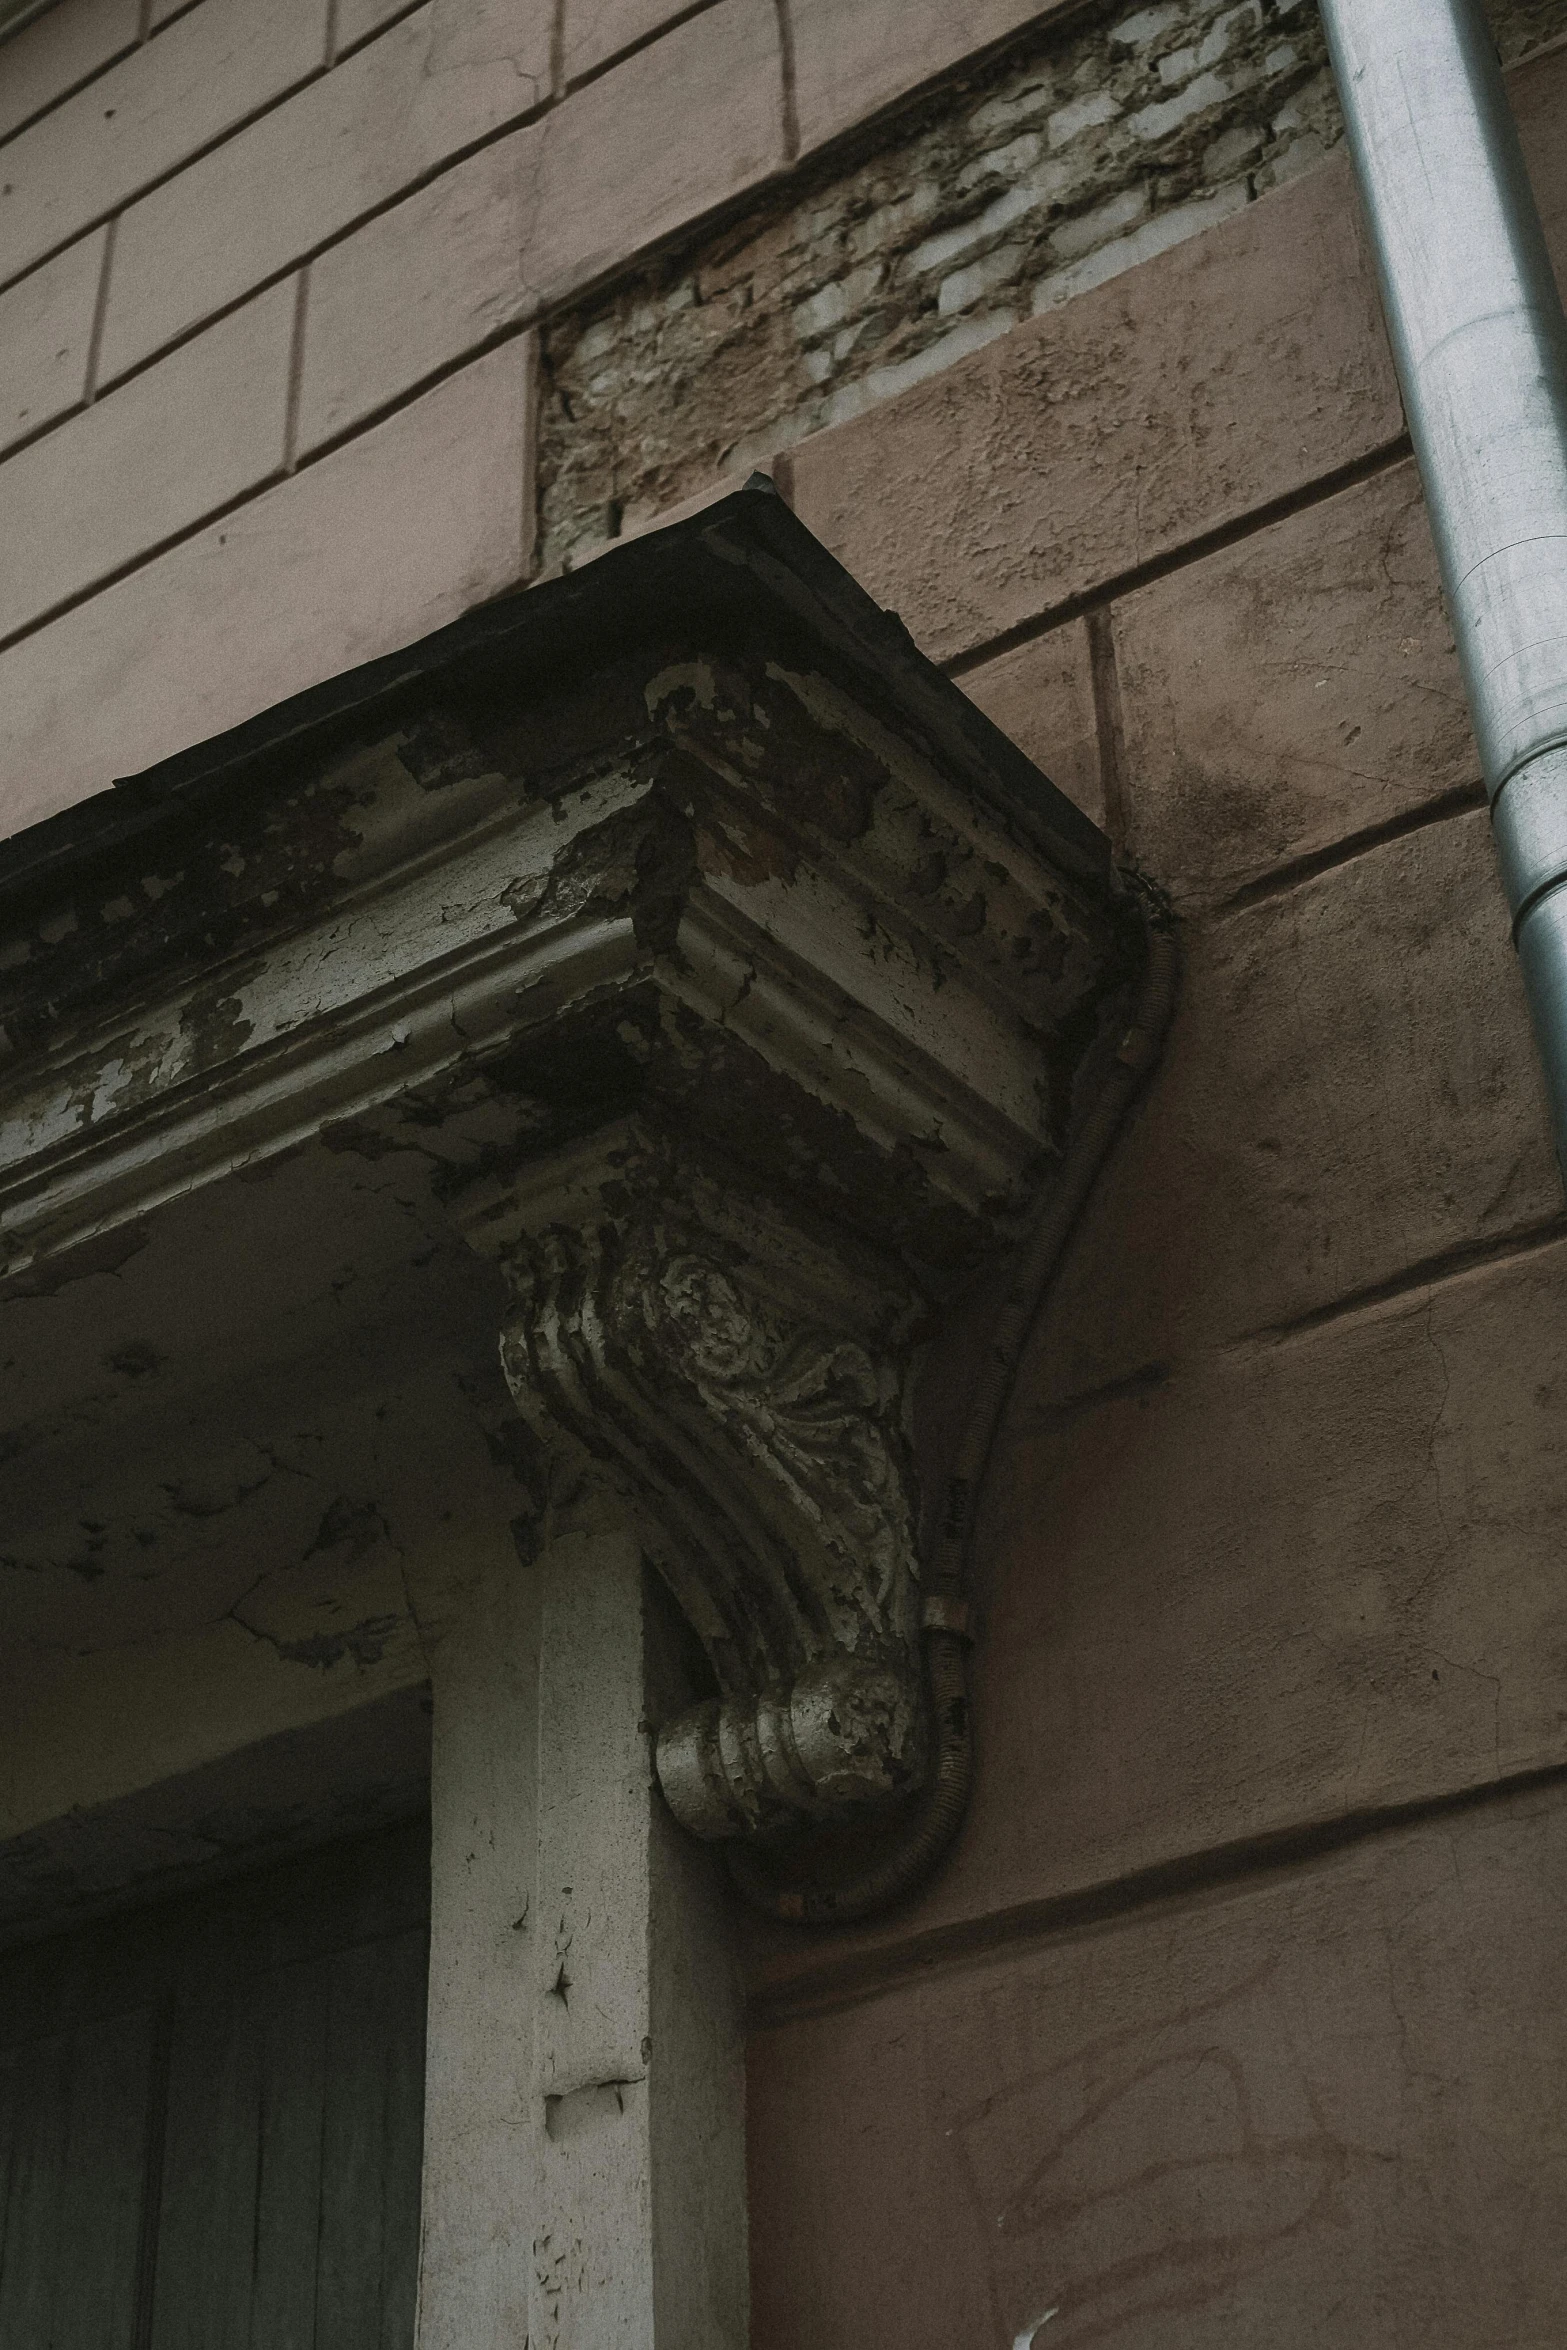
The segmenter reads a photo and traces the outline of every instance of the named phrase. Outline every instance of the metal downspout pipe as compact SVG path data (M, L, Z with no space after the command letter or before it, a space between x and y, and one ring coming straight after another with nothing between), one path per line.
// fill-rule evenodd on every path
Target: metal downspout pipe
M1381 284L1383 304L1464 675L1538 1048L1545 1067L1559 1160L1567 1162L1567 326L1494 48L1479 0L1320 0Z

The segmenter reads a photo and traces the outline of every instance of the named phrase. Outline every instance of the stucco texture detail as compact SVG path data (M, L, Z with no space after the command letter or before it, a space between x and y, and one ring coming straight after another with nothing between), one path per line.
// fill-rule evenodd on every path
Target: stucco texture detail
M1558 2250L1567 2213L1561 1885L1567 1813L1559 1790L1390 1837L1370 1848L1069 1933L1042 1949L1002 1949L987 1966L930 1972L873 2002L756 2037L750 2080L757 2350L793 2350L801 2341L895 2341L908 2350L1052 2342L1158 2350L1173 2342L1310 2350L1327 2341L1419 2350L1438 2338L1548 2350L1567 2328L1567 2286Z
M1123 698L1131 852L1187 902L1222 902L1272 870L1479 786L1479 768L1415 467L1406 461L1127 598L1115 608L1115 645ZM1233 687L1239 674L1250 677L1254 691L1238 705Z
M1161 0L1130 11L1118 5L1043 24L982 72L956 82L878 135L863 159L819 165L799 191L629 277L548 326L540 460L542 563L566 566L717 476L745 472L813 432L842 423L951 365L1014 327L1213 227L1325 158L1342 136L1318 18L1306 0ZM1491 12L1504 58L1516 58L1567 26L1561 0L1509 0Z
M846 420L1013 326L1214 221L1321 155L1336 133L1317 26L1306 6L1187 3L1036 38L1019 59L947 94L851 170L835 167L794 198L617 288L548 331L540 466L543 561L564 562L717 473L744 468L816 429Z

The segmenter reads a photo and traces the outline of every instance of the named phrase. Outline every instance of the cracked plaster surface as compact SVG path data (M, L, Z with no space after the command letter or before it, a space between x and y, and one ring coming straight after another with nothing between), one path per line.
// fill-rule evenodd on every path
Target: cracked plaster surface
M731 226L707 232L547 324L539 464L542 569L568 567L722 475L742 475L807 435L853 416L974 351L1018 323L1203 230L1324 159L1343 136L1319 19L1307 0L1162 0L1158 6L1097 8L1044 28L992 67L960 79L820 171L782 207L774 196ZM1503 58L1510 63L1567 30L1564 0L1495 0L1490 12Z
M1011 327L1318 159L1327 146L1325 69L1316 22L1286 41L1307 8L1199 3L1045 33L1003 68L939 96L860 164L820 177L782 214L775 204L668 262L657 264L546 328L540 476L544 565L568 564L717 473L742 472L808 433L861 412ZM1196 92L1178 40L1184 31L1224 67L1203 72Z

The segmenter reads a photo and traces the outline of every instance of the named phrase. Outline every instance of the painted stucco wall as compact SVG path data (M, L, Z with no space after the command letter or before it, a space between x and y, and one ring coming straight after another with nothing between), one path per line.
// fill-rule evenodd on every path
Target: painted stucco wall
M959 1856L922 1903L877 1931L821 1943L752 1937L752 2212L758 2344L1015 2342L1115 2343L1557 2344L1567 2322L1563 1913L1567 1234L1451 648L1310 5L1041 11L1016 0L732 0L676 12L649 0L154 3L64 0L0 50L0 819L14 829L764 461L808 525L1176 900L1187 981L1167 1064L1091 1210L1013 1404L980 1534L979 1794ZM170 1743L168 1691L240 1687L247 1738L413 1683L425 1670L389 1551L368 1550L383 1648L305 1668L224 1608L185 1656L115 1664L111 1788L209 1757L221 1730ZM1567 257L1567 52L1545 52L1512 83L1552 244ZM981 1303L931 1364L925 1442L938 1464L984 1319ZM76 1735L37 1746L25 1817L89 1799ZM1558 35L1567 10L1497 9L1510 58ZM49 1701L55 1724L94 1718L97 1671Z
M0 46L0 674L8 721L0 810L17 827L446 619L947 366L1030 315L1232 215L1323 158L1338 122L1310 0L1168 0L1132 11L999 0L729 0L677 10L654 0L291 0L262 12L237 0L62 0ZM1558 28L1559 0L1497 0L1497 35L1510 55Z

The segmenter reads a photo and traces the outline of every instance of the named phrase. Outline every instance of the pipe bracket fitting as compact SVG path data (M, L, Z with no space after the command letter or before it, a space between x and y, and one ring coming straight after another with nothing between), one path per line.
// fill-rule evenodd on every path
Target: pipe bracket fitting
M1493 837L1516 930L1533 905L1567 878L1567 746L1557 746L1544 751L1511 775L1492 803Z

